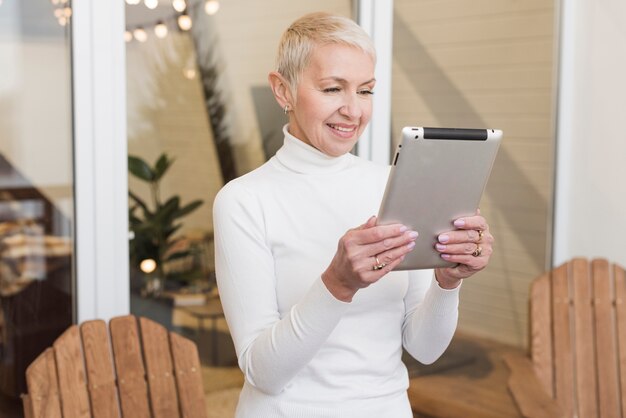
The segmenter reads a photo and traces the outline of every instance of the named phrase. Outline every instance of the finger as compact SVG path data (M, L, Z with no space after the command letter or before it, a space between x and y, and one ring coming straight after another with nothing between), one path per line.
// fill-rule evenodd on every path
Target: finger
M470 243L447 245L443 245L438 243L434 246L438 252L442 254L453 255L470 255L474 256L475 252L479 252L479 256L484 257L489 257L493 252L493 246L482 243Z
M412 251L415 247L415 243L414 240L409 241L409 242L391 249L378 253L373 257L381 263L388 264L393 263L397 258L402 258Z
M415 231L405 231L401 236L386 239L375 243L366 245L363 250L366 255L377 255L379 256L384 253L387 253L387 255L396 254L400 255L406 253L404 247L411 245L410 249L414 248L415 241L419 234ZM399 250L394 252L391 251L397 249ZM387 260L386 263L392 260Z
M404 259L406 257L401 256L388 263L385 263L385 266L378 270L374 270L372 265L368 272L363 275L365 281L370 284L377 281L397 267Z
M362 230L365 229L370 228L376 225L376 221L377 217L374 215L373 215L363 224L356 228L354 229L358 230Z
M384 241L384 240L400 236L408 230L406 226L399 224L391 224L389 225L381 225L355 231L353 237L354 243L360 245L371 244Z
M489 243L493 242L493 238L488 230L482 232L482 237L478 230L473 229L468 230L464 230L450 231L440 234L437 239L439 243L448 245L452 244L467 243Z
M475 215L477 216L473 216L456 219L453 223L454 226L459 229L470 230L470 229L481 230L483 231L488 230L488 225L485 218L479 215Z

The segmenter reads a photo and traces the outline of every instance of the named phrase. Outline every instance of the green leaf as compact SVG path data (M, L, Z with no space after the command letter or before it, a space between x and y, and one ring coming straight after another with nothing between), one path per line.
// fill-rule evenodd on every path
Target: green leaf
M182 251L178 251L168 255L165 261L170 261L184 258L190 255L191 253L190 251L186 250Z
M164 224L164 226L170 225L173 221L174 217L173 215L179 210L180 202L180 198L177 196L173 196L164 203L158 210L155 215L155 219Z
M130 173L142 180L149 182L153 181L155 177L154 173L150 167L145 161L138 157L128 155L128 166Z
M129 197L138 205L145 211L148 210L147 204L144 201L131 191L129 191Z
M165 152L159 158L155 164L154 173L154 180L157 181L163 176L175 160L169 158Z
M179 209L176 213L174 217L175 218L179 218L187 215L195 210L204 203L203 200L196 200L192 202Z

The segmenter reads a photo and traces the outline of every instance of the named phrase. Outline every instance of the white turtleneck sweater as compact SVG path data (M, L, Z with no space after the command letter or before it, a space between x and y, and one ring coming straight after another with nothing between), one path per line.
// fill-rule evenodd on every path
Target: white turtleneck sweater
M376 283L358 292L349 304L336 299L322 283L321 274L331 262L341 236L349 229L364 223L378 211L389 170L350 154L331 158L290 135L285 128L285 143L278 153L261 167L229 183L219 192L214 204L214 217L217 281L226 317L245 379L236 414L237 418L340 418L412 418L407 396L408 373L401 359L402 345L419 361L430 363L438 358L449 344L456 327L458 312L458 290L443 290L435 283L432 270L391 272Z

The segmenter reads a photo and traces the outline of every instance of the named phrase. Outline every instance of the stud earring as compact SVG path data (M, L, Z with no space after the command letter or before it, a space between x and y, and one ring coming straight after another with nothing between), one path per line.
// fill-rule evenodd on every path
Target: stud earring
M287 115L290 110L290 108L289 104L286 104L284 107L284 114Z

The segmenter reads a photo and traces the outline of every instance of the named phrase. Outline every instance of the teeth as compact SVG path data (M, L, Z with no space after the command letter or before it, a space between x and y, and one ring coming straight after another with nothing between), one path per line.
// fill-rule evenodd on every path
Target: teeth
M333 128L334 129L338 130L342 132L350 132L354 131L354 128L345 128L330 124L329 126Z

